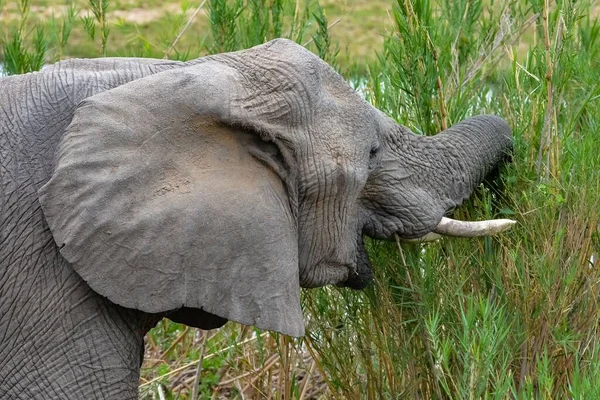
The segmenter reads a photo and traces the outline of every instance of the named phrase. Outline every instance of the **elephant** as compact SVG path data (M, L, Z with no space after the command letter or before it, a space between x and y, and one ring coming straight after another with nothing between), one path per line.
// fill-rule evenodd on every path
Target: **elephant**
M362 237L416 239L438 234L473 236L493 234L507 227L508 221L461 222L446 218L508 155L512 146L512 131L504 120L491 114L469 118L432 137L415 134L366 102L323 60L290 40L278 39L246 50L202 57L189 62L128 58L73 59L46 66L40 72L0 78L0 398L136 398L145 333L164 317L203 329L213 329L231 321L301 337L305 332L299 300L300 289L336 285L362 290L371 280L372 273Z

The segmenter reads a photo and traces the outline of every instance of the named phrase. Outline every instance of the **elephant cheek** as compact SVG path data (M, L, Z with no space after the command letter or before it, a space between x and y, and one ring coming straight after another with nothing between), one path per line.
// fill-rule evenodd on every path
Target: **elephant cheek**
M364 246L364 240L360 235L357 245L357 250L356 271L352 271L350 272L346 281L341 284L341 286L357 290L361 290L368 286L373 279L371 266L368 255Z

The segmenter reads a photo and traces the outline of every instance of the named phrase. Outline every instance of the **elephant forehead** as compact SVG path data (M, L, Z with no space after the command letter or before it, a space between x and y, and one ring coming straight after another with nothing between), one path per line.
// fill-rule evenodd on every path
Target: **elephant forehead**
M370 110L359 102L355 107L335 107L335 112L324 111L318 117L315 136L309 143L307 152L313 152L321 157L334 168L339 168L361 172L367 168L371 149L378 146L378 127L377 122Z

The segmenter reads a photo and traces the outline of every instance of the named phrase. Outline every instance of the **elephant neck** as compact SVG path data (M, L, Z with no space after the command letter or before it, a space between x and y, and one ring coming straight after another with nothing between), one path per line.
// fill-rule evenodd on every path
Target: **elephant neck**
M45 399L49 398L80 399L138 399L139 371L144 350L143 336L158 321L158 317L117 306L93 292L60 256L49 251L42 254L44 264L37 268L18 271L17 263L9 272L17 272L11 281L12 293L2 293L3 302L0 307L0 397L14 399Z

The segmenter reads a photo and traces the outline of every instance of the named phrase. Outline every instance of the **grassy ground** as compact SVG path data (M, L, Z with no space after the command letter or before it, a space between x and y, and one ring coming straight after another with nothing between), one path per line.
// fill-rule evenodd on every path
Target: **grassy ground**
M592 2L509 1L425 0L322 2L328 26L343 18L326 32L314 16L303 22L294 20L295 3L286 9L285 32L292 26L307 26L302 44L316 37L308 46L353 79L369 102L419 133L432 134L470 115L493 112L506 118L516 135L512 162L504 167L495 181L478 189L474 197L454 214L463 219L510 217L520 222L516 228L500 237L466 241L446 239L427 245L368 242L377 282L361 293L331 287L302 292L308 334L302 341L233 324L208 334L163 320L148 336L140 393L143 398L191 398L195 386L200 390L199 398L357 398L497 398L600 398L600 380L600 269L598 263L600 242L600 26L597 19L599 5ZM141 55L162 57L200 2L192 2L183 8L170 2L114 1L106 13L110 31L104 52L111 55ZM238 15L239 22L216 24L207 8L168 56L184 58L215 50L240 48L259 40L244 28L253 17L250 7ZM51 48L46 57L102 54L101 33L92 40L78 21L64 49ZM36 17L49 18L47 8L32 9L28 28ZM2 19L15 14L14 5L5 4Z

